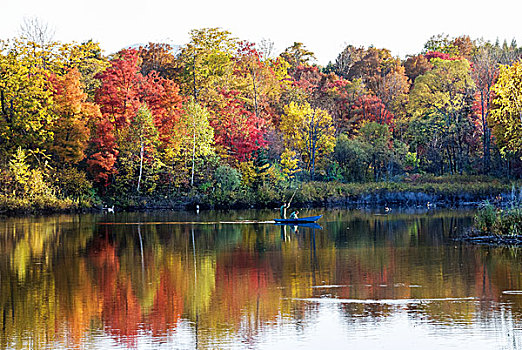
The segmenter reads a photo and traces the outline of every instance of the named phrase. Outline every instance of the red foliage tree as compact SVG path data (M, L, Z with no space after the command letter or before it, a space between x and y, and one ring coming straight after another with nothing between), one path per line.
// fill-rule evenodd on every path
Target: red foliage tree
M461 57L450 57L450 55L449 54L436 51L430 51L425 54L424 56L429 62L431 59L438 58L444 60L448 60L452 61L462 59Z
M90 171L98 182L108 186L110 175L117 173L116 165L118 156L118 140L117 136L119 132L128 129L139 107L144 104L151 110L163 147L167 147L175 142L175 126L181 114L182 99L179 94L179 87L173 82L161 77L154 71L145 76L140 73L139 63L140 59L138 51L130 49L121 51L118 57L111 62L111 66L98 77L102 84L96 93L95 99L99 106L102 113L101 117L95 124L95 134L92 140L94 151L88 162Z
M217 145L222 147L225 154L238 161L244 161L250 159L253 153L260 148L266 145L264 137L264 128L266 121L262 118L258 117L252 112L248 111L238 97L239 92L235 91L226 92L221 90L220 95L222 98L219 104L213 105L213 117L211 121L211 125L214 129L215 140Z
M388 111L385 106L382 102L377 96L371 95L366 95L359 98L356 103L353 107L357 116L358 116L360 120L367 121L376 122L380 124L385 124L393 128L394 115Z
M357 82L351 82L342 78L336 80L330 81L323 87L323 99L324 103L334 120L338 132L346 132L350 133L355 127L357 120L357 110L354 109L354 106L364 93L364 86Z

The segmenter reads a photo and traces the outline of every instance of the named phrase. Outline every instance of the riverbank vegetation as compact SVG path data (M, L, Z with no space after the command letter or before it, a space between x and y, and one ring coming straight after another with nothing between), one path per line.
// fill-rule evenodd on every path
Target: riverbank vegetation
M480 206L475 217L475 226L481 234L492 234L500 236L522 236L522 207L520 203L514 204L506 208L494 205L488 201L484 201Z
M513 246L522 246L522 201L521 203L522 192L520 192L509 201L507 205L487 201L483 201L479 206L474 218L474 224L468 233L457 239L461 241L477 244Z
M391 202L412 203L438 200L462 202L490 198L506 193L522 174L521 145L522 66L519 61L522 50L514 43L492 43L464 36L453 38L440 34L429 38L421 52L400 60L384 48L346 46L325 68L314 63L314 54L298 41L275 56L273 44L268 39L256 44L241 40L224 30L216 28L191 30L189 42L179 48L160 42L105 55L96 42L70 43L56 42L44 32L25 29L19 37L0 41L0 212L26 212L81 209L114 205L127 208L178 207L199 203L209 207L276 206L299 186L295 201L301 205L344 204L348 202Z

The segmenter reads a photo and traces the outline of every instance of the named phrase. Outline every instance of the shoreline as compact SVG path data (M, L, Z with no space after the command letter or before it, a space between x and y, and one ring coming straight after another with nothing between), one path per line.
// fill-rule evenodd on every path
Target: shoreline
M279 208L282 203L293 197L292 206L303 208L355 208L359 207L424 208L478 207L481 202L486 200L495 205L500 207L512 202L522 200L522 184L501 179L480 177L455 176L451 177L431 178L419 181L352 183L328 182L306 182L294 184L262 184L254 188L244 186L232 191L226 191L217 186L213 186L204 192L197 188L184 192L146 196L127 193L77 198L22 198L0 195L0 216L43 215L58 213L79 213L100 212L103 207L110 208L114 207L116 211L183 210L191 210L199 206L202 210Z
M352 209L361 207L372 208L384 207L395 208L424 208L429 209L442 208L476 207L484 200L494 201L498 195L486 195L480 196L465 192L458 196L452 195L430 194L424 192L404 191L379 191L379 193L370 193L354 197L350 195L341 197L315 198L308 200L300 198L293 201L292 206L302 208L323 208L328 209L341 208ZM115 204L115 211L141 211L164 210L191 210L199 205L201 209L210 210L241 209L263 209L279 207L281 202L274 200L264 202L260 201L246 201L239 198L231 198L225 205L215 204L199 196L188 196L184 197L163 198L151 197L139 197L123 204ZM65 208L39 207L26 207L17 209L0 207L0 216L7 217L12 217L32 215L40 215L86 213L94 213L103 211L103 206L97 205L90 207L82 207L74 206Z

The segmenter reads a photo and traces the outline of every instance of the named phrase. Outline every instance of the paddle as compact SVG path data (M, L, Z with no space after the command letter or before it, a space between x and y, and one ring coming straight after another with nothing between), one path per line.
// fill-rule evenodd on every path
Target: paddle
M281 211L281 218L286 219L286 211L290 206L293 199L298 189L298 187L297 186L294 192L290 198L287 204L285 204L285 200L283 198L283 204L280 209Z
M298 187L296 187L296 188L288 203L287 207L290 207L290 205L298 189Z

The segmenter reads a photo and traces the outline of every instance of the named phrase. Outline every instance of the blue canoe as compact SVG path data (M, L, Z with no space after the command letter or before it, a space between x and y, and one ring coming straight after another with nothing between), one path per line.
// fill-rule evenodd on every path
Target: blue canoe
M312 223L318 220L323 216L321 215L316 216L306 217L294 219L275 219L273 220L277 223L292 223L296 224L303 223Z

